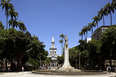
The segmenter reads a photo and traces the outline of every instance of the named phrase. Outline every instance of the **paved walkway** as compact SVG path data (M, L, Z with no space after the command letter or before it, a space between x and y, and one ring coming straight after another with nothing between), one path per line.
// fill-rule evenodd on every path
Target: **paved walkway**
M12 72L10 73L0 73L0 77L116 77L116 73L105 74L99 75L46 75L38 74L34 74L30 72Z

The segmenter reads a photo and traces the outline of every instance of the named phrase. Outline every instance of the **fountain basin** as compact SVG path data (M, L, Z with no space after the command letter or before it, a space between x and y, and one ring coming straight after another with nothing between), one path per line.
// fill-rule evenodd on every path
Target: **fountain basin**
M93 75L106 74L108 72L104 71L89 71L91 72L87 71L75 72L73 72L69 71L71 72L59 71L52 71L48 70L46 71L33 71L31 72L35 74L39 74L52 75Z

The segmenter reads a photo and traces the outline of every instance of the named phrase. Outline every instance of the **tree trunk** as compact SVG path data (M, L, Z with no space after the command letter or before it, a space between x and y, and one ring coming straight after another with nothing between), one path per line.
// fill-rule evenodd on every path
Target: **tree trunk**
M112 61L111 63L112 57L112 53L113 47L110 51L110 68L112 65Z
M83 34L81 37L82 41L83 39Z
M86 38L87 40L87 36L88 32L86 32Z
M24 53L20 53L18 56L17 62L18 62L17 64L18 72L21 68L21 61L23 57L25 54Z
M112 26L112 14L110 12L110 26Z
M5 62L6 70L5 68L6 72L8 71L7 64L7 56Z
M19 72L20 68L21 60L19 59L17 62L17 69Z
M103 26L105 26L104 15L103 16Z
M97 24L97 29L98 27L98 22L96 22Z
M92 35L93 33L93 26L92 28Z
M6 29L8 29L8 9L6 12Z

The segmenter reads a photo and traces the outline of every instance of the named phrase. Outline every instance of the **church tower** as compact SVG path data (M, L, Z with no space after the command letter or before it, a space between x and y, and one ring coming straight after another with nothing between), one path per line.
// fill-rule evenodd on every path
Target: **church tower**
M53 58L54 56L54 58L58 56L57 55L56 52L57 48L55 48L55 44L54 37L52 35L51 47L52 48L49 48L50 53L49 53L48 57L49 57Z
M50 68L52 69L56 69L58 65L57 56L56 52L57 48L56 49L55 44L54 37L52 35L51 47L49 49L49 53L48 57L50 57L52 61L50 64Z

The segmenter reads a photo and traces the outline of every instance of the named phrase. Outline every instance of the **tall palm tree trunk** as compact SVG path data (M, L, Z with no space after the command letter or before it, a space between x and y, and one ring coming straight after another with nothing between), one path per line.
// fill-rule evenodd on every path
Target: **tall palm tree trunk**
M110 12L110 26L112 26L112 14Z
M6 29L8 29L8 16L6 16Z
M8 10L6 10L6 29L8 29Z
M105 26L104 15L103 17L103 26Z
M93 33L93 26L92 28L92 35Z
M98 22L96 22L97 26L98 29Z
M84 34L84 41L86 38L86 34Z
M81 35L81 39L83 40L83 35Z
M86 32L86 40L87 38L88 32Z

